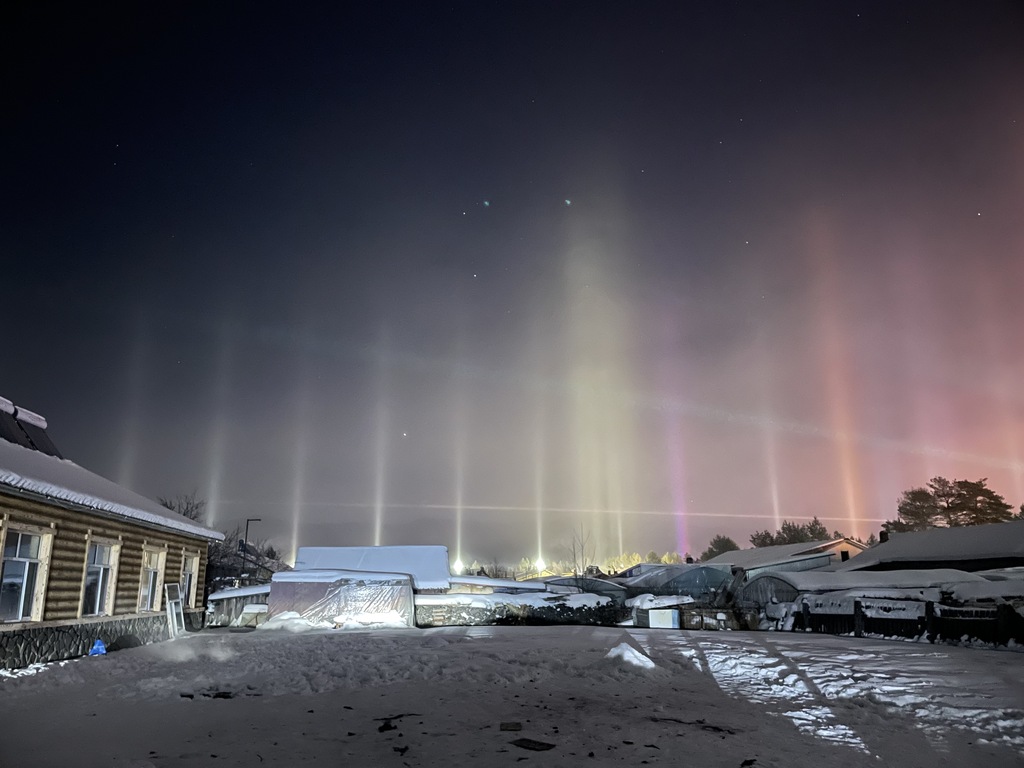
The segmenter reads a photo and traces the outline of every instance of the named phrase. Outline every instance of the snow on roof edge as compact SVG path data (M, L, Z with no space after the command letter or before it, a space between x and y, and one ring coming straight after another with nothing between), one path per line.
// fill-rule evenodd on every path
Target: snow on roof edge
M380 582L401 581L411 585L414 576L408 573L345 569L305 569L277 572L272 575L272 583L316 583L323 582L327 583L344 580L357 580L369 582Z
M776 564L808 556L818 556L829 554L825 550L844 541L863 552L868 549L866 545L848 537L837 537L831 539L808 542L800 542L785 544L743 548L722 553L704 562L705 565L740 565L746 568L757 568L767 564Z
M244 587L230 588L217 591L207 596L207 601L216 601L235 598L252 596L262 594L269 594L271 587L270 583L262 585L253 585Z
M177 530L211 540L224 540L225 536L222 532L209 529L182 518L181 521L149 511L109 501L51 483L23 476L10 470L0 469L0 485L52 499L78 505L94 511L104 512L168 529ZM67 463L83 471L89 472L67 460L55 459Z
M45 418L39 414L30 411L19 406L15 406L15 418L19 420L33 425L45 430L47 427L47 422Z

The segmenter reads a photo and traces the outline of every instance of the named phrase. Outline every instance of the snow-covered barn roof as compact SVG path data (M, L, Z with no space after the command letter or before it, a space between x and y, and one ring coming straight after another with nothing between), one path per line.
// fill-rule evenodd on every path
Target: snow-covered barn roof
M7 489L28 493L111 515L212 540L224 540L224 535L177 514L157 503L89 471L70 461L0 439L0 491Z
M438 545L411 545L407 546L319 547L299 547L293 570L298 571L327 569L334 570L366 571L378 573L394 573L411 575L415 589L448 589L450 585L450 574L447 547Z
M799 558L816 555L824 554L827 549L838 544L849 545L851 549L860 552L866 549L865 545L849 538L837 538L831 540L769 546L730 551L721 554L704 562L705 565L724 566L739 566L748 571L784 563Z
M855 589L899 589L941 587L945 585L972 582L985 583L986 579L975 574L952 569L929 569L923 570L837 572L833 571L765 572L750 579L745 588L755 584L759 579L778 579L802 593L841 591Z
M958 562L996 560L1019 560L1024 564L1024 520L1012 522L952 528L936 528L918 532L892 533L888 541L877 545L839 567L837 571L855 571L881 566L888 563L904 563L933 562L954 564Z

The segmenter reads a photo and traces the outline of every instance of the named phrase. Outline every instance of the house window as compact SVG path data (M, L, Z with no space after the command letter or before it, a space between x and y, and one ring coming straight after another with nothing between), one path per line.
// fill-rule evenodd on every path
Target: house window
M139 607L139 611L159 611L161 606L160 591L162 584L165 552L154 549L145 549L143 553Z
M90 543L88 549L82 613L83 616L101 615L109 615L111 611L111 604L113 593L113 581L114 547L108 544L98 543Z
M0 574L0 621L11 621L32 620L39 612L35 599L37 583L39 577L42 536L38 534L8 530L4 540L2 570Z
M183 553L181 581L181 594L184 607L195 608L196 588L197 584L196 579L196 575L198 568L199 556Z

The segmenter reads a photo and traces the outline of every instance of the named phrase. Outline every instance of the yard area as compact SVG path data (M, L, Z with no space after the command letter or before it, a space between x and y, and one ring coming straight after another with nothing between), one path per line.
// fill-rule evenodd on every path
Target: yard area
M207 631L169 642L51 665L17 677L0 677L0 764L7 766L131 766L355 764L388 766L623 765L808 766L902 765L932 768L938 765L1018 766L1024 754L1024 653L1013 651L784 633L689 632L580 626L576 627L492 627L360 632Z

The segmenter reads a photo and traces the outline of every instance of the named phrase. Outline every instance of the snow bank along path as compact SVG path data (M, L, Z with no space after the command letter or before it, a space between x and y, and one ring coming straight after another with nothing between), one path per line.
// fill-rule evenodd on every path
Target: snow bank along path
M0 679L0 721L10 738L0 738L0 766L287 766L317 763L386 766L461 766L548 765L700 765L796 768L898 764L909 768L951 765L1020 766L1024 750L1024 653L819 636L633 630L588 627L492 627L370 632L203 632L174 641L50 666L33 675Z

